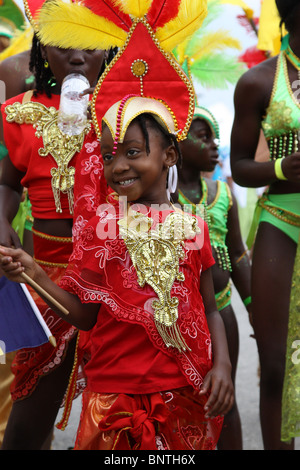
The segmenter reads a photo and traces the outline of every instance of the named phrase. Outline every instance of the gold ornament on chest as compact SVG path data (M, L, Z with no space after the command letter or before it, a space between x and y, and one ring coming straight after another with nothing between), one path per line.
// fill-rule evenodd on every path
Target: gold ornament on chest
M181 352L189 349L184 340L177 325L179 301L177 297L171 297L171 290L175 280L184 281L184 275L179 269L179 261L185 257L184 240L195 237L200 231L196 218L181 212L173 212L168 215L163 223L158 224L152 229L153 220L146 215L129 210L129 215L118 222L120 229L120 235L125 243L136 271L139 285L143 287L146 283L152 287L158 298L151 303L154 311L154 318L157 329L167 347L173 346Z
M90 131L90 124L88 124L82 133L78 135L70 136L62 133L57 125L57 118L58 112L55 107L47 107L40 103L31 102L21 103L17 102L5 108L7 122L14 122L18 124L25 124L32 125L35 130L35 136L43 139L43 146L37 151L41 157L52 156L57 166L51 169L51 182L56 208L56 212L62 213L60 198L61 193L67 194L69 203L69 209L71 214L73 214L73 193L75 174L75 168L68 165L76 153L81 151L85 136Z

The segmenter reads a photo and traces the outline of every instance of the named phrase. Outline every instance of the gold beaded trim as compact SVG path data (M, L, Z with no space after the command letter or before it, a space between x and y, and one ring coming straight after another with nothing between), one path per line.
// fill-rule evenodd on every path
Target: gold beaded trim
M223 309L229 300L231 296L232 291L231 286L231 281L229 281L225 288L220 292L215 295L216 299L217 307L219 311Z
M289 78L288 73L286 57L284 54L283 59L284 57L283 63L284 73L287 85L288 90L291 97L293 101L296 105L299 109L300 108L300 104L295 97L295 96L291 87Z
M192 84L178 63L162 48L151 27L145 18L137 18L134 22L129 32L126 40L123 46L116 55L105 70L97 84L94 91L91 103L91 112L96 133L99 139L101 140L101 131L98 122L95 108L96 100L101 88L103 82L110 71L115 64L120 58L126 49L133 33L138 23L143 23L147 29L152 39L159 50L177 73L182 81L184 82L188 89L190 98L189 103L189 107L187 119L184 128L177 135L177 140L180 141L186 139L193 118L194 112L195 92ZM171 116L174 116L173 112Z
M48 262L40 260L34 257L33 259L40 265L49 266L47 267L52 267L67 268L68 264L69 263L60 263Z
M27 0L23 0L25 13L26 13L26 17L27 17L31 25L36 33L38 32L38 25L36 21L34 19L32 15L31 11L29 7L28 2Z
M266 210L274 216L284 222L297 227L300 227L300 215L298 215L294 213L276 206L271 206L268 204L264 204L268 200L266 196L262 196L258 201L259 206Z
M32 231L37 237L45 239L59 242L64 243L71 243L73 242L72 237L59 237L46 234L43 233L35 230L36 229L32 229Z

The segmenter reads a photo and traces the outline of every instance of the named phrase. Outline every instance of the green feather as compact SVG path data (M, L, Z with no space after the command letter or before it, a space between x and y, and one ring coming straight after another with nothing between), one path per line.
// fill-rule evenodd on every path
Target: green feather
M223 54L214 54L216 55L204 57L194 65L190 63L190 71L195 82L199 82L204 87L216 89L226 89L229 84L235 84L243 73L246 71L246 65L238 61L234 58Z

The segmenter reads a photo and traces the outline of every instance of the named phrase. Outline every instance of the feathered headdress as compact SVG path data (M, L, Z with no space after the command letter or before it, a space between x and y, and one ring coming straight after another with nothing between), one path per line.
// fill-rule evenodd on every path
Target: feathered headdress
M178 141L186 137L193 116L194 106L194 92L193 85L174 58L172 51L176 45L198 30L207 12L207 0L85 0L83 4L75 3L71 5L58 0L52 0L43 5L39 15L39 35L43 44L66 48L91 49L107 49L118 46L119 52L107 68L97 84L92 101L92 115L97 134L101 136L102 119L110 120L109 127L115 140L119 141L134 115L146 111L150 103L140 98L152 98L152 114L159 116L169 114L169 129L176 134ZM115 104L114 112L106 113ZM155 112L153 108L155 100L158 104ZM128 118L124 121L125 109ZM131 113L127 108L130 101ZM138 100L132 99L137 96Z

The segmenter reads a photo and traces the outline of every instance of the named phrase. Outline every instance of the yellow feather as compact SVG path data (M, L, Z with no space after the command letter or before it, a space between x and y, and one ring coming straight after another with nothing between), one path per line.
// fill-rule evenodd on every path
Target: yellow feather
M167 51L171 51L179 44L194 33L198 29L199 29L203 21L207 14L207 0L181 0L178 15L175 19L172 20L162 27L158 29L156 35L162 47Z
M96 49L108 49L112 47L121 47L126 40L127 34L112 22L95 14L87 8L79 4L69 4L53 0L44 4L39 14L38 20L39 28L38 36L43 44L53 46L64 48L83 49L91 50Z
M247 3L246 3L242 0L222 0L221 3L226 4L230 4L241 7L244 11L246 15L249 19L253 18L254 13L253 9L249 7Z
M114 4L119 7L121 11L136 18L141 18L145 16L149 9L152 3L152 0L114 0Z
M184 60L185 60L187 48L189 43L189 38L187 38L187 39L180 43L176 48L177 58L179 63L182 64L183 64Z
M239 41L235 39L230 36L225 32L221 31L218 31L214 33L209 33L201 39L201 47L197 47L197 51L190 51L190 55L192 56L194 60L197 60L204 56L229 48L234 49L241 49L241 45Z

